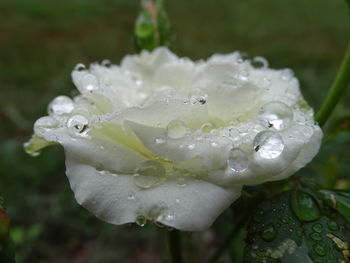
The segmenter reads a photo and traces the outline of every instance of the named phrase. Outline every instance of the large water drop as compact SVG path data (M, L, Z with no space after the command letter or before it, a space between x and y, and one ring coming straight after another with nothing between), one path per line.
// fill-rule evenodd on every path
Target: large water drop
M266 159L274 159L280 156L283 151L285 146L283 141L280 135L277 133L269 131L264 131L259 133L258 133L255 138L253 144L255 150L260 157Z
M86 136L89 131L89 125L88 127L89 122L87 118L82 115L73 115L67 122L67 126L68 128L73 134L81 136Z
M293 113L291 109L285 104L281 102L271 102L262 106L259 112L259 118L264 126L269 128L272 127L278 130L281 130L287 128L290 124L290 123L293 118Z
M48 109L48 113L51 115L58 115L67 114L73 111L74 107L73 101L68 97L66 96L58 96L49 104Z

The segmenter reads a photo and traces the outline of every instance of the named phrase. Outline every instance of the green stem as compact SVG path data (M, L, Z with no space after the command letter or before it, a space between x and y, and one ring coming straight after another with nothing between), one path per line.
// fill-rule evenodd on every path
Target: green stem
M168 231L168 239L170 254L172 261L172 263L181 263L183 262L182 258L181 243L181 235L180 231L173 229L175 230Z
M209 263L213 263L217 262L225 251L230 245L233 240L239 232L243 226L247 223L248 216L242 216L223 242L219 248L215 253L210 259L208 262Z
M320 126L324 125L332 113L335 107L341 98L344 92L350 81L350 44L349 44L341 65L337 75L333 83L321 108L316 115L316 120Z

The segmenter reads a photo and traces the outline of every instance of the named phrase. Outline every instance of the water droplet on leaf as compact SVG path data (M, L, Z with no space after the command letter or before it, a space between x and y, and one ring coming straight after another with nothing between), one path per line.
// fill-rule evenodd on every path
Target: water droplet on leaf
M316 241L321 241L322 239L322 237L319 233L315 232L311 234L310 237L312 239Z
M314 200L310 195L300 191L294 191L291 197L291 201L292 209L293 211L300 221L304 221L306 222L316 220L320 215L320 211L318 206Z
M261 238L265 240L266 241L272 241L276 236L277 232L274 226L270 225L265 227L264 227L261 232L260 234Z
M332 221L329 221L327 225L328 227L331 231L335 231L339 230L339 226L335 221L331 220Z
M323 245L318 244L314 244L313 246L313 250L320 256L325 256L326 254L326 250Z
M319 223L317 223L313 225L312 228L315 232L321 233L323 230L323 226Z

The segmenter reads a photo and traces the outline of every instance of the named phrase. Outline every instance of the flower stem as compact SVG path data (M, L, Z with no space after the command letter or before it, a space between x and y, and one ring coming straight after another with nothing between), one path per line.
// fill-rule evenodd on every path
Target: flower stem
M183 262L182 258L181 243L181 234L179 230L173 229L175 230L168 231L168 239L170 254L172 262L173 263L181 263Z
M332 113L335 107L341 98L346 88L349 84L350 80L350 44L349 44L337 75L333 83L321 108L316 115L316 120L320 126L324 125Z

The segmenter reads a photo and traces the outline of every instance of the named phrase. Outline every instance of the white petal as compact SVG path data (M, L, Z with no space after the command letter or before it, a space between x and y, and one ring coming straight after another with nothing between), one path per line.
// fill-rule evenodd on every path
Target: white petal
M163 182L159 185L148 189L140 189L135 185L133 177L129 175L102 173L89 165L80 163L72 156L68 154L66 164L68 177L78 203L82 205L99 218L107 222L118 225L135 221L138 216L144 216L150 220L154 220L175 228L186 231L200 231L208 228L219 215L235 200L240 196L241 187L226 189L203 181L195 180L187 180L185 185L180 186L176 180L168 180Z

